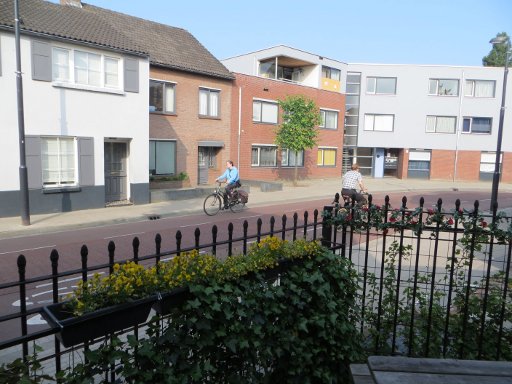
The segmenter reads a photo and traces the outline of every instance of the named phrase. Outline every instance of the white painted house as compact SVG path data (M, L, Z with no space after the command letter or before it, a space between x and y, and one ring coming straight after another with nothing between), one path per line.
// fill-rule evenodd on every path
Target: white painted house
M149 131L148 101L149 95L149 55L124 35L93 14L83 15L78 7L60 5L38 0L22 0L20 4L21 34L21 67L23 75L23 93L30 213L34 214L102 207L112 204L149 202L149 183L148 179L149 155L148 143ZM2 164L0 175L0 217L15 216L20 213L19 147L13 0L0 0L0 127L2 134L0 145Z

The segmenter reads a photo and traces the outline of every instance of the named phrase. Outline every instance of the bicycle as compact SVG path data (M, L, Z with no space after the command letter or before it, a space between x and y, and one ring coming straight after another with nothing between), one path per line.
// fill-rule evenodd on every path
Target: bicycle
M224 192L221 187L222 183L217 181L217 185L213 193L207 196L204 201L203 206L204 211L208 216L212 216L216 215L219 211L224 209L224 205L223 200ZM228 206L230 210L234 213L241 212L245 207L245 203L242 199L238 192L239 187L232 189L231 196L228 195Z

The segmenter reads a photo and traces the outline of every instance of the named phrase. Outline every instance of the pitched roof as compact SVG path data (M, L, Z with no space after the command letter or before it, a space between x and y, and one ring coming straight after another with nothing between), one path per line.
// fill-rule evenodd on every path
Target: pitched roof
M232 75L221 62L217 59L186 30L173 27L83 3L81 8L72 6L56 4L41 0L20 0L20 26L21 30L75 41L88 44L93 44L136 54L149 54L151 64L179 70L227 79L234 79ZM14 9L13 0L0 0L0 28L9 29L14 29Z

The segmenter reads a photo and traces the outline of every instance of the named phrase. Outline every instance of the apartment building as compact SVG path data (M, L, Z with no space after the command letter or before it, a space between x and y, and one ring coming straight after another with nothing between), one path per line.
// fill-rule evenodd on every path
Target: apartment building
M503 82L503 68L422 65L369 64L352 64L329 59L293 48L281 45L227 59L222 61L232 71L261 78L340 92L346 96L337 109L344 111L344 127L343 144L336 143L342 158L342 172L346 172L354 161L360 164L362 173L376 177L420 178L471 181L492 179L494 168ZM505 119L502 146L501 166L503 182L512 182L512 131L509 120ZM508 97L506 108L510 110L512 99Z
M94 15L82 13L80 8L60 5L38 0L20 0L21 35L20 44L23 83L25 143L30 207L30 213L44 213L103 207L107 204L134 203L149 203L148 154L149 117L147 111L149 68L148 53L124 35ZM15 216L20 213L19 173L20 157L17 110L16 62L13 0L0 0L0 125L2 132L0 151L4 160L0 180L0 217Z
M232 158L239 166L243 180L281 180L292 179L294 170L297 164L299 178L339 177L341 173L344 111L344 96L341 91L343 63L284 46L279 46L223 60L222 63L233 72L236 78L233 91L232 104ZM278 100L283 100L290 95L303 95L313 100L320 110L321 120L317 144L314 148L295 153L284 148L279 149L275 144L275 132L282 118L278 105Z

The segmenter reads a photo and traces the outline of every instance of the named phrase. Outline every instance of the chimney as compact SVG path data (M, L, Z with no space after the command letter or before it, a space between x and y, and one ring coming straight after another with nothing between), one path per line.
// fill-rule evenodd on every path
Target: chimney
M81 0L60 0L60 4L63 5L73 6L75 7L82 8L82 5Z

